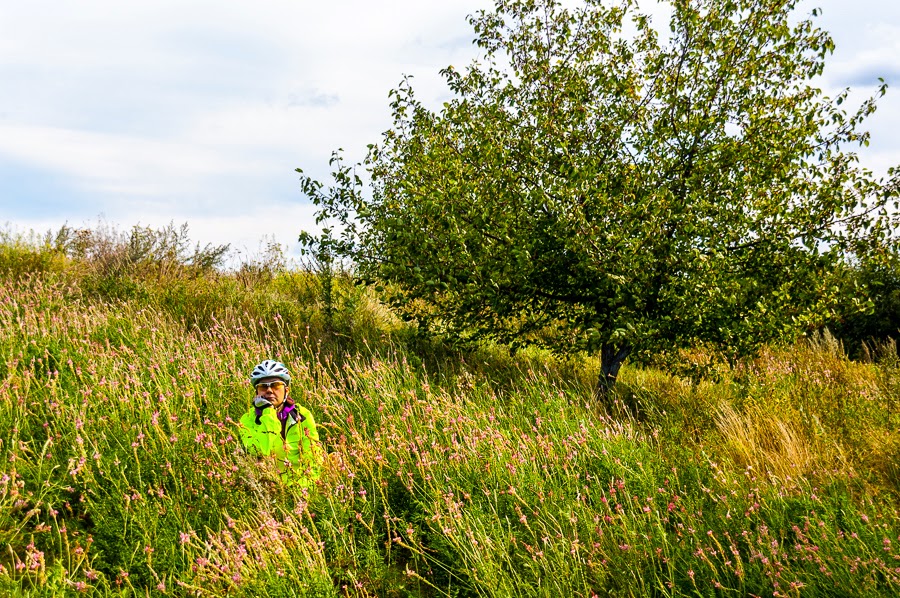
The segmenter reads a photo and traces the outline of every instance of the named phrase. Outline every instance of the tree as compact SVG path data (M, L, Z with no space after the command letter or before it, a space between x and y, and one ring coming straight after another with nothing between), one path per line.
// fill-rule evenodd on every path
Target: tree
M857 130L876 105L872 97L848 113L844 106L849 89L830 99L814 85L833 46L831 38L808 18L792 23L796 0L673 0L670 35L661 37L632 0L614 5L588 0L568 11L555 0L497 0L495 9L469 17L482 55L462 72L451 66L441 71L453 95L437 112L418 101L408 78L390 95L394 122L360 165L347 165L336 152L329 188L300 172L303 191L319 206L318 221L333 224L317 239L304 232L301 242L324 244L353 261L362 280L388 282L390 303L407 317L466 339L491 338L514 347L533 342L562 352L589 351L602 355L601 395L612 385L624 359L704 342L740 356L767 342L789 339L820 324L842 299L830 277L835 267L862 246L891 236L890 205L899 195L893 169L883 181L859 165L855 148L868 145L869 133Z
M896 342L900 337L900 245L883 243L866 253L860 253L854 263L845 269L843 283L847 289L847 294L861 292L868 300L868 308L864 311L849 309L836 313L833 321L828 322L828 328L841 341L851 357L858 357L868 354L887 358L890 354L889 349L893 348L893 359L897 359Z

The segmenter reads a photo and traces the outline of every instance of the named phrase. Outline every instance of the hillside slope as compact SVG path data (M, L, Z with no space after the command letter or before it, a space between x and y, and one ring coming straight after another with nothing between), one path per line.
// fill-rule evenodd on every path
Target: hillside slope
M626 365L616 394L621 409L610 415L595 406L590 390L597 364L588 359L564 362L538 352L509 353L489 347L462 353L419 338L391 320L368 295L341 282L329 318L322 313L321 286L311 272L281 271L259 276L145 267L111 273L46 248L5 245L0 269L0 592L13 595L394 596L896 595L900 588L900 403L900 367L894 357L875 363L850 362L829 337L789 348L776 348L731 368L701 351L672 357L668 371ZM266 356L284 361L294 373L293 395L315 413L329 456L324 477L309 492L284 486L268 464L242 453L234 424L250 403L247 372Z

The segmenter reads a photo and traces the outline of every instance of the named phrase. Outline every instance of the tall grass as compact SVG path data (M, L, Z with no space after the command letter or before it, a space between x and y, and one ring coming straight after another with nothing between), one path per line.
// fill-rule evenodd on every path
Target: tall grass
M313 273L281 272L249 281L235 274L128 279L140 292L108 293L84 283L91 270L77 259L58 255L50 262L19 260L0 280L0 592L14 595L395 596L895 595L900 587L898 441L900 374L896 362L849 362L834 339L824 337L787 349L772 348L732 368L718 365L714 375L684 377L653 368L623 368L616 397L623 409L610 415L598 409L591 396L597 364L588 359L561 361L537 352L508 353L488 347L464 354L419 342L414 345L368 295L341 282L331 331L323 322ZM285 361L294 374L293 394L315 413L329 457L321 481L308 491L282 485L273 465L242 453L234 424L250 403L245 373L260 359L272 356Z

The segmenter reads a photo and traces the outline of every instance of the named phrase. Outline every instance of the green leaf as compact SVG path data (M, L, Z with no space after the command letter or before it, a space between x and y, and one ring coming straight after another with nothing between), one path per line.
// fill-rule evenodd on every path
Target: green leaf
M826 322L856 295L827 290L869 252L895 238L896 183L876 181L847 147L868 147L869 135L861 127L874 108L874 98L847 113L848 89L829 99L815 83L835 45L828 35L792 13L795 2L686 0L671 1L670 35L663 39L632 3L497 0L494 8L471 17L479 56L465 69L443 69L449 96L436 110L419 102L409 77L388 94L393 122L361 166L344 164L338 151L332 156L332 187L301 177L302 189L319 208L317 216L338 257L350 259L361 275L398 290L395 308L403 315L428 313L451 334L546 346L562 353L613 347L649 352L705 343L734 355L748 352L768 341L790 339Z

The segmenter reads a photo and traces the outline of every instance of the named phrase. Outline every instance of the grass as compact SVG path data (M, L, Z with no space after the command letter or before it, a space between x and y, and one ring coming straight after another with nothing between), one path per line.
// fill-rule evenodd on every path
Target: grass
M23 596L629 596L760 595L891 596L900 590L899 364L887 358L877 363L848 361L835 340L825 336L788 348L773 347L733 367L711 363L705 355L683 356L685 363L708 360L689 375L653 368L623 367L615 397L625 407L612 418L591 400L597 364L589 359L562 361L538 352L509 353L487 346L466 354L416 339L364 293L340 281L331 323L324 321L314 274L298 271L248 275L147 268L104 275L84 260L43 245L6 242L0 282L0 593ZM284 486L270 464L242 454L234 425L249 403L246 372L265 356L283 359L295 375L292 393L316 415L329 457L322 480L308 491Z

